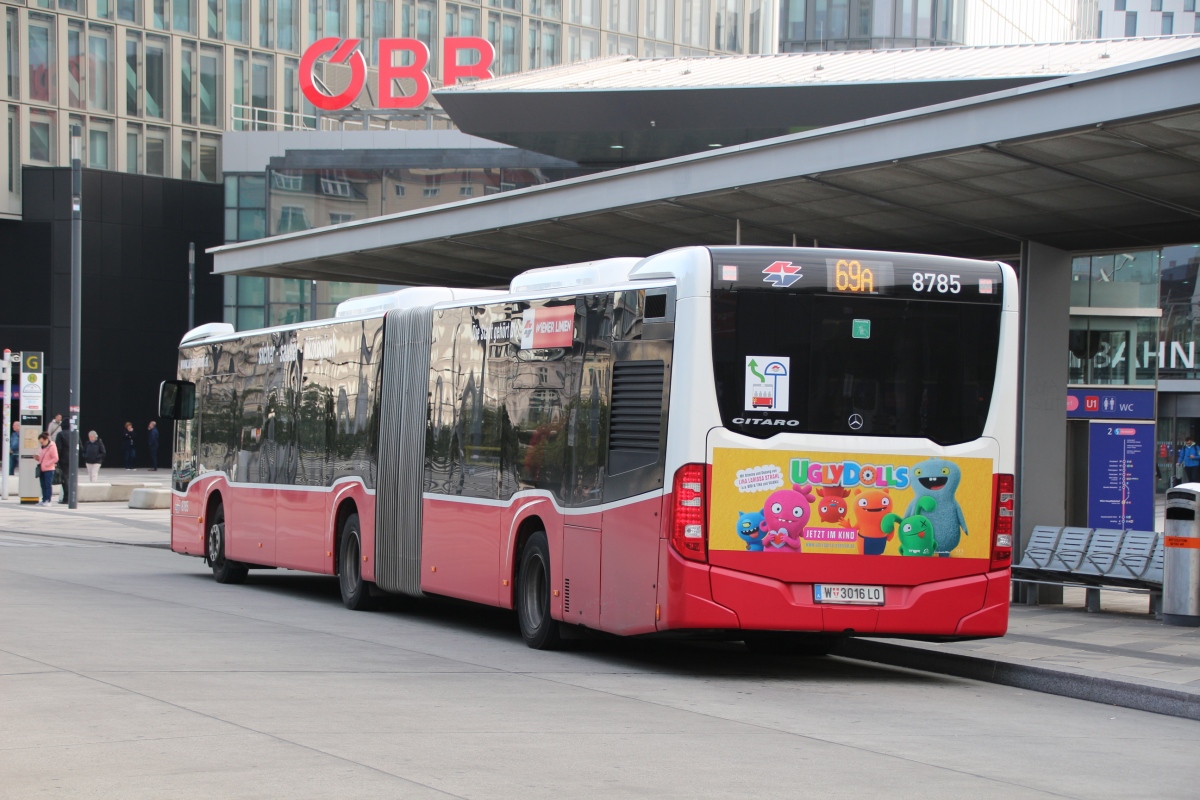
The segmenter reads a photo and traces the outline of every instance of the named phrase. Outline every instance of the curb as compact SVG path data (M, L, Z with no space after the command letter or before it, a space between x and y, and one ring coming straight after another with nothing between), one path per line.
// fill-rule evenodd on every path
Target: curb
M106 539L98 537L76 536L61 533L51 534L21 530L12 530L0 528L0 532L18 535L83 542L162 549L170 549L170 542L133 542L125 540Z
M913 646L852 638L840 645L834 653L839 656L998 684L1066 697L1200 721L1200 694L1039 667L954 653L940 653Z

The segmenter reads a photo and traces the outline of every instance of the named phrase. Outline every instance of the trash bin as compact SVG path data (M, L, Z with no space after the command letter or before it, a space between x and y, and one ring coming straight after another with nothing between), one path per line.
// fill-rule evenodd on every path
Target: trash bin
M1173 625L1200 627L1200 483L1186 483L1168 490L1166 494L1166 512L1164 540L1163 607L1163 622Z

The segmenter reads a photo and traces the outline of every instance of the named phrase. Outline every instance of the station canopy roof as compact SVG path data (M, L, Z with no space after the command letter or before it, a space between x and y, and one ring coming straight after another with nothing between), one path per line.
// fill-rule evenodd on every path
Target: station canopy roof
M1200 46L1186 51L914 110L435 207L215 248L215 272L387 283L462 286L503 285L524 269L617 256L642 256L684 245L734 243L739 231L742 244L839 246L1001 258L1018 253L1022 241L1031 240L1067 250L1124 249L1200 241Z
M622 165L652 161L804 131L960 99L1070 75L1078 75L1200 47L1200 35L1019 45L659 58L615 56L439 89L434 95L462 131L503 143L588 165Z

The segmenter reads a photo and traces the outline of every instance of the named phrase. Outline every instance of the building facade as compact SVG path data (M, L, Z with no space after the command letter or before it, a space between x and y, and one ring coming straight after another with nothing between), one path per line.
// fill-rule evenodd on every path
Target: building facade
M960 44L964 42L965 4L973 0L781 0L779 50L785 52L905 48Z
M221 180L221 133L226 130L314 127L316 116L301 94L299 74L303 49L321 37L361 38L368 63L377 66L379 38L408 37L421 40L431 49L430 72L435 87L440 85L439 43L446 36L483 36L497 49L493 72L505 74L613 54L648 56L772 52L775 48L777 11L773 0L487 0L471 3L440 0L204 0L2 0L4 30L0 98L6 121L1 127L0 217L20 218L20 166L63 166L69 164L69 126L83 127L84 167L208 182Z

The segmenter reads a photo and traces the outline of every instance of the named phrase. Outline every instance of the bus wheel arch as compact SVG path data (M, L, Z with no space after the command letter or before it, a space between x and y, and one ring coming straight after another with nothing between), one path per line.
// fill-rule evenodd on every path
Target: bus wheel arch
M227 541L223 500L219 492L213 492L206 504L205 523L206 527L205 542L205 560L212 569L215 580L223 584L239 584L245 581L248 574L248 566L225 557Z
M335 515L333 527L333 544L331 552L333 553L333 574L337 575L341 574L341 558L342 536L346 523L350 516L358 514L357 502L351 497L345 497L339 503Z
M338 517L340 521L338 543L338 584L343 603L349 610L368 610L373 607L370 583L363 578L361 566L364 559L361 554L362 530L356 504L350 500L340 506Z
M520 570L520 561L524 550L530 538L537 532L546 532L546 527L539 515L535 512L524 519L519 523L516 534L509 564L509 601L510 607L514 607L515 601L515 592Z
M530 648L542 650L559 649L562 645L559 622L553 618L552 582L553 578L548 537L544 529L540 526L530 531L517 561L516 573L517 579L514 583L514 607L523 639Z

